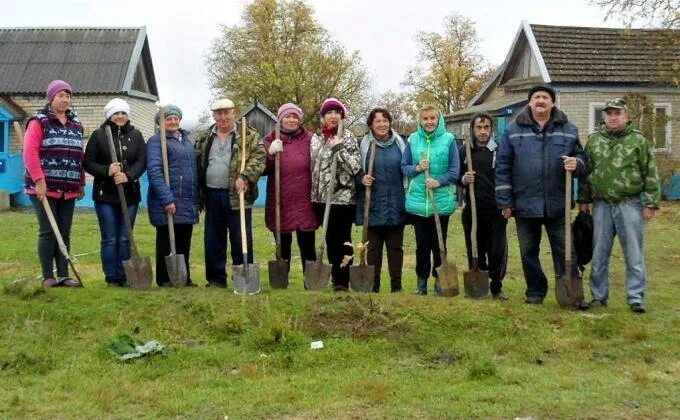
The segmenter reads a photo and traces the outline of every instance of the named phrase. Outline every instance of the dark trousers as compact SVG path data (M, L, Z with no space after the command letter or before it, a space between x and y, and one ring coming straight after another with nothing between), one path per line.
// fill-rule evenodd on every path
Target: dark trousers
M416 272L420 284L421 280L425 280L425 286L427 279L431 276L438 277L436 273L435 268L440 266L442 262L441 259L434 216L425 218L420 216L412 215L416 241ZM446 250L446 241L449 216L440 216L441 227L444 245Z
M54 265L56 262L57 273L57 277L66 279L69 275L68 262L59 249L58 243L48 219L42 204L35 195L29 195L32 204L36 213L39 225L38 243L37 246L43 279L54 278L53 271ZM66 200L62 198L57 199L53 198L47 198L49 204L60 233L67 248L70 253L70 235L75 204L75 199Z
M355 219L355 205L343 205L333 204L330 211L328 227L325 239L328 260L332 267L332 278L334 287L340 289L349 289L349 266L351 262L343 268L340 267L344 255L353 255L353 248L343 244L351 241L351 235L352 225ZM321 203L314 203L314 207L316 215L319 221L322 223L325 204Z
M556 279L565 273L565 222L564 217L516 218L516 223L523 270L527 287L526 296L543 298L547 295L548 287L547 279L542 269L539 257L542 228L544 226L548 235ZM579 277L579 273L575 257L572 251L572 276Z
M507 220L502 215L500 210L494 208L492 209L477 209L477 234L478 266L481 271L488 271L490 280L490 291L495 294L501 291L502 287L502 281L506 273L508 252L507 236L506 232ZM462 223L464 230L468 261L468 265L471 270L473 266L472 255L471 231L472 229L472 213L470 207L466 207L462 214Z
M232 265L243 265L243 253L241 241L240 218L240 211L231 209L229 202L229 190L221 189L206 188L205 203L205 220L204 239L205 259L206 281L226 285L227 274L226 269L227 236L231 246ZM248 254L248 262L253 263L252 216L252 209L246 209L245 213Z
M156 281L159 287L170 285L165 259L170 253L170 244L168 230L168 226L156 226ZM184 256L187 270L187 284L192 284L189 261L193 226L192 224L174 224L175 239L176 247L176 254Z
M317 257L315 247L315 231L307 232L296 230L296 236L301 258L302 268L304 273L306 261L316 261ZM282 259L290 261L292 252L291 248L292 242L292 233L281 233L281 249Z
M368 249L367 254L367 265L373 265L375 269L374 284L373 291L377 293L380 289L380 278L383 256L383 246L385 246L387 252L388 268L391 284L391 292L399 292L402 288L403 244L404 224L397 226L379 226L369 227L367 230Z

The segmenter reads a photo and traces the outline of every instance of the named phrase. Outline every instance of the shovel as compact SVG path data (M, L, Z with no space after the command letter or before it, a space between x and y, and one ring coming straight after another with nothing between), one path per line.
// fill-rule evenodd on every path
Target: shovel
M248 255L245 210L245 191L240 191L239 196L241 242L243 257L243 265L234 268L234 293L241 295L246 294L253 295L260 292L260 287L259 268L257 264L248 264ZM244 172L246 164L246 147L247 121L244 116L241 121L242 125L242 136L241 164L240 171Z
M572 246L571 217L572 175L571 171L566 171L565 200L565 272L557 281L555 289L556 299L560 307L565 308L576 308L583 300L583 292L581 279L572 277L572 260L571 262Z
M289 282L289 262L281 258L281 240L280 197L280 158L281 152L275 154L275 225L276 253L276 260L268 262L268 266L269 282L272 289L287 289ZM276 123L275 136L275 140L280 140L280 126Z
M465 295L474 299L480 299L486 297L489 292L489 282L488 271L479 271L478 258L477 229L478 225L477 220L475 189L474 182L468 185L470 197L470 201L472 217L471 236L472 260L472 265L469 271L464 271L464 287ZM471 143L472 139L468 139L465 143L466 153L467 167L468 173L473 171L471 148Z
M125 196L122 184L116 185L124 221L130 244L130 259L122 262L126 278L131 288L141 290L149 289L151 287L153 276L150 257L140 257L134 240L132 227ZM105 128L112 163L118 163L118 160L113 140L113 137L110 126L107 124Z
M371 186L366 186L363 214L362 244L360 250L360 265L350 266L350 285L353 291L360 292L370 292L374 290L374 284L375 266L366 264L366 254L368 249L367 236L370 208L371 190ZM374 139L371 144L370 155L367 171L369 176L372 176L376 150L376 142Z
M450 267L448 264L447 255L443 238L441 224L433 190L426 187L431 201L435 222L440 253L440 257L442 262L440 267L436 268L441 290L441 295L445 297L456 297L459 293L458 274L456 266L454 262ZM429 179L429 168L426 171L426 179ZM420 159L427 158L423 152Z
M168 228L170 247L170 255L165 256L166 268L168 273L168 277L172 286L179 287L186 285L188 275L187 272L186 262L183 255L176 253L176 246L174 226L174 215L167 211ZM161 145L161 150L163 169L166 184L170 188L169 167L168 162L167 141L165 127L164 108L160 107L159 114Z
M80 287L84 287L83 283L78 273L71 257L61 235L57 224L46 196L40 200L42 204L58 244L59 249L62 254L69 264L73 273L78 281ZM23 143L24 131L17 120L13 124L14 129L18 139Z
M305 276L304 280L306 288L310 290L319 290L327 285L330 279L332 268L330 264L323 264L323 256L325 248L325 242L333 192L335 188L335 182L337 166L337 158L335 154L331 154L331 169L330 184L326 194L326 200L323 220L322 225L322 230L321 239L317 254L318 261L305 261ZM344 127L341 119L338 126L337 136L341 138L344 136Z

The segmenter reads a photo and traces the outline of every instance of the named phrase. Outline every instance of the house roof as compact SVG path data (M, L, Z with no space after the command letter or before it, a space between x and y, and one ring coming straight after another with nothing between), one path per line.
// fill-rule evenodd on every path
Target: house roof
M245 116L246 117L248 116L257 109L258 110L265 115L275 122L278 121L277 116L270 110L265 106L258 101L256 99L246 110L239 115L237 119L240 119Z
M458 110L446 116L445 119L449 122L469 119L472 115L478 112L488 112L492 114L496 114L507 108L514 108L518 106L523 105L528 102L526 95L516 95L510 97L488 102Z
M0 94L37 94L44 95L47 84L53 79L63 79L71 84L76 94L87 93L118 93L137 94L157 99L158 95L145 27L138 28L0 28Z
M532 24L530 27L552 83L627 83L631 82L642 83L657 83L672 80L673 66L680 65L680 31L660 29L621 29L540 25ZM676 69L675 74L680 70Z

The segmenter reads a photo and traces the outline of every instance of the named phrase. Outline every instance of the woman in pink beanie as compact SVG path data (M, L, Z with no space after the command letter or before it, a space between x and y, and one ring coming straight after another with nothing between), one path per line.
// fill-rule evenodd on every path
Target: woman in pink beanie
M76 114L70 109L72 92L71 86L63 80L55 80L48 84L46 92L47 104L29 119L24 141L25 191L29 196L35 210L39 222L38 253L42 269L43 285L47 287L61 286L70 287L82 286L78 281L69 277L68 262L61 253L42 204L42 200L47 200L54 215L60 232L68 249L70 249L70 232L76 199L82 198L84 194L83 147L83 127ZM57 276L53 276L53 267L56 262Z

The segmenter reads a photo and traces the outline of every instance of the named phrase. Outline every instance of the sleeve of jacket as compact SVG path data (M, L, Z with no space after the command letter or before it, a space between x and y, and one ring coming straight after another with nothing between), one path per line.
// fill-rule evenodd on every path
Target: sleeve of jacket
M459 148L459 174L458 178L456 182L458 186L464 187L468 186L466 185L463 180L465 174L467 170L466 161L466 157L465 144ZM463 140L466 141L468 140Z
M265 169L263 173L265 175L273 175L275 170L275 156L269 154L269 148L274 139L275 133L276 132L272 131L266 135L263 140L263 145L265 150L266 156L266 164Z
M149 184L156 192L164 206L169 204L175 202L175 198L170 188L166 183L164 178L161 151L161 140L156 136L152 136L147 143L146 164L148 176Z
M644 181L644 188L641 195L641 201L643 206L658 209L660 205L660 182L657 165L656 164L652 149L648 141L644 140L641 144L640 170Z
M586 161L585 169L582 176L578 180L578 192L576 201L579 203L592 203L592 188L588 178L591 173L593 169L593 165L589 150L591 144L590 140L586 144L584 154Z
M409 141L407 142L402 156L401 166L402 172L408 179L415 177L419 173L416 168L418 163L413 164L412 159L412 154Z
M83 164L85 171L86 171L93 176L98 177L108 177L108 171L109 165L101 163L97 161L100 147L102 147L100 135L102 129L98 129L93 131L87 143L85 150L85 154Z
M445 172L437 178L441 186L445 186L456 183L459 177L460 173L460 161L457 144L454 138L449 148L449 164L446 172Z
M505 129L496 159L496 169L495 174L496 178L495 195L498 209L510 208L514 208L514 198L512 180L512 168L514 157L514 150L509 135L511 130Z
M267 154L259 138L259 134L253 129L249 128L248 139L248 147L249 149L244 170L239 174L247 180L251 184L257 184L258 181L266 166L266 156Z
M124 171L127 176L131 181L135 181L140 178L145 171L146 167L146 146L140 131L135 130L132 136L136 153L135 153L133 162L127 166Z
M572 148L572 152L571 156L575 157L577 160L577 167L573 174L575 178L576 177L580 178L584 177L586 170L587 158L583 148L579 139L578 130L574 125L575 140Z
M338 162L341 169L355 176L361 168L361 157L357 139L350 133L345 135L342 143L342 147L338 148L336 153L338 157Z

